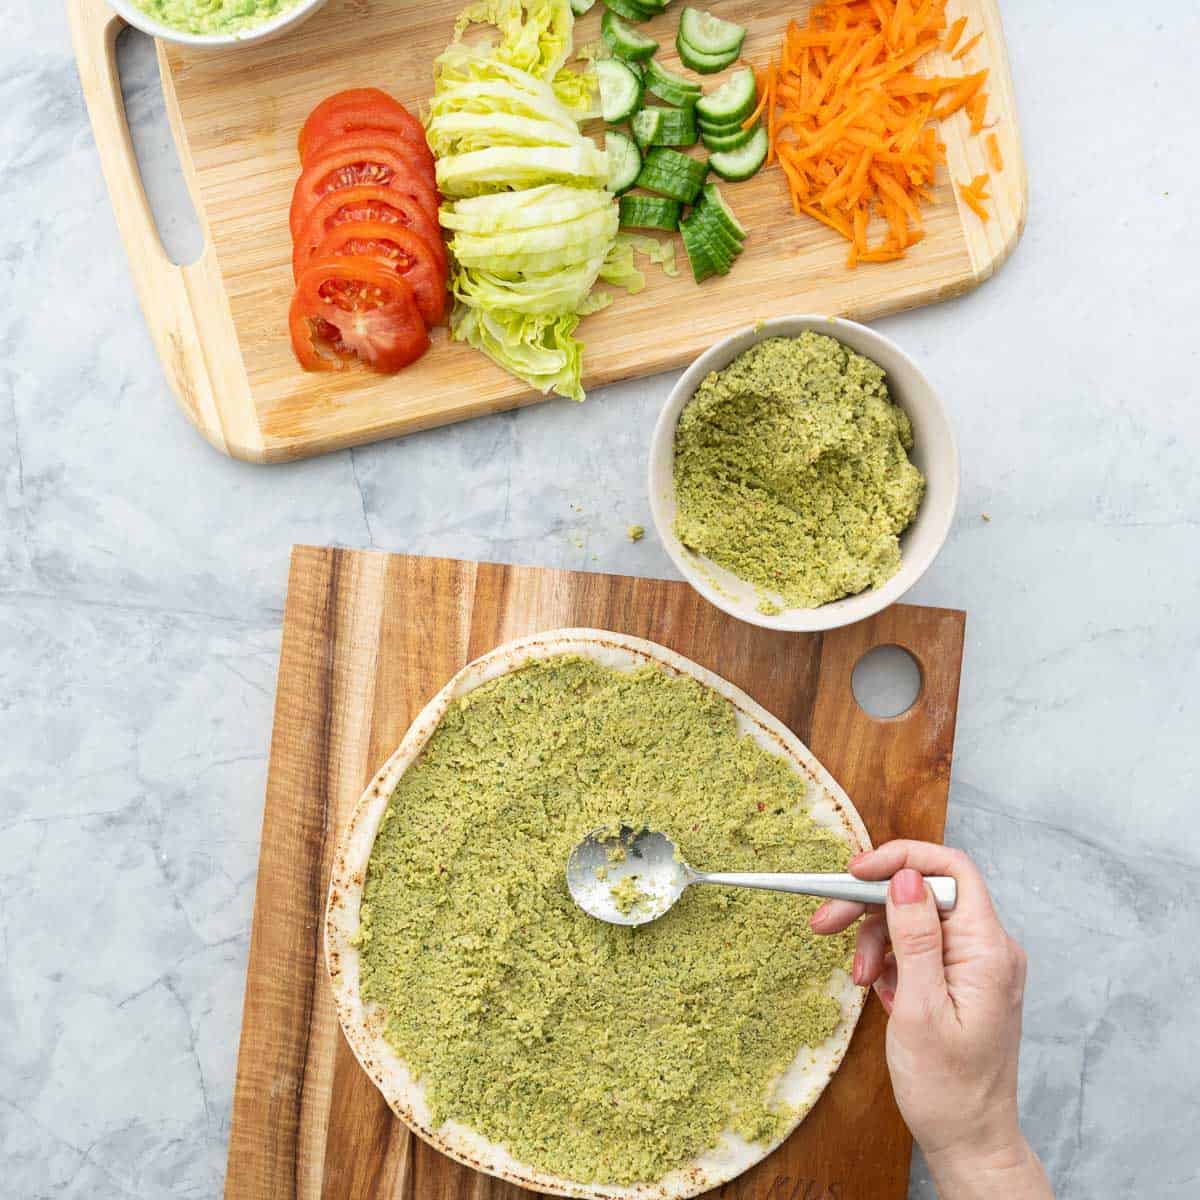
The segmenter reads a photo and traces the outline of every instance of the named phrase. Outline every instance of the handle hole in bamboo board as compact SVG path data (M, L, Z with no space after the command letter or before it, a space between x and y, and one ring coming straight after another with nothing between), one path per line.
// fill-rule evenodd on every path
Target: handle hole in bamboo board
M187 265L199 258L203 249L203 236L184 177L167 117L153 40L138 30L126 26L117 39L116 59L127 120L144 189L166 254L177 265Z
M852 688L856 701L866 714L876 719L891 719L901 716L910 710L920 696L923 683L921 668L910 652L897 645L876 646L861 657L854 667L852 675Z

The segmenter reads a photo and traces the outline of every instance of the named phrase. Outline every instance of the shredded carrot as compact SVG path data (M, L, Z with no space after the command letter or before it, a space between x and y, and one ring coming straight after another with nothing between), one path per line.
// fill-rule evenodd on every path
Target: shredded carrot
M973 96L964 107L970 122L970 130L972 134L977 134L983 130L986 119L987 101L988 103L987 93L980 91Z
M854 239L854 248L860 253L868 253L867 236L867 229L868 215L865 209L860 206L854 209L853 225Z
M878 249L858 253L858 261L876 263L894 261L905 256L902 248L884 246Z
M845 223L844 219L839 219L836 213L826 212L810 205L801 204L801 208L811 216L834 229L849 241L853 241L853 233L849 225Z
M963 109L972 135L984 130L987 117L986 69L956 76L920 74L920 64L927 54L941 49L959 61L981 41L978 34L959 46L968 25L965 16L947 27L946 0L817 0L805 26L789 20L777 58L757 73L759 100L743 127L765 124L769 144L768 163L779 161L793 211L811 216L848 241L848 264L894 261L924 237L922 210L932 203L938 174L946 164L946 149L935 124ZM987 175L958 186L966 203L986 220ZM1002 166L993 134L988 144L988 161L996 172Z
M887 0L869 0L869 4L875 15L881 28L887 28L889 24L892 14L887 5Z
M775 67L770 67L759 79L757 85L759 95L757 104L753 111L742 124L743 129L752 127L758 120L765 108L770 97L770 92L767 84Z
M986 144L989 161L993 171L998 174L1004 170L1004 164L1000 146L996 133L992 132L987 137Z
M985 174L975 176L969 183L959 182L958 186L959 192L970 208L985 222L991 218L983 202L990 199L990 195L984 189L989 177Z
M767 93L768 139L768 153L766 161L768 165L774 162L777 154L775 133L777 96L778 73L773 65L769 72Z
M972 75L965 76L958 85L933 112L934 119L944 119L965 106L982 87L988 76L989 70L985 69Z
M980 42L983 36L982 31L970 39L952 55L953 60L960 61Z
M967 23L967 17L961 16L952 24L942 45L942 49L948 53L952 51L959 41Z

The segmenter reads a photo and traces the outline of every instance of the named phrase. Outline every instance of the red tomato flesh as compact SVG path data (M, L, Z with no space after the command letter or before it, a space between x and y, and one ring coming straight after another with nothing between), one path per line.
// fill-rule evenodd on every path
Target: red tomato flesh
M438 197L432 171L425 168L408 145L397 136L380 133L366 140L338 142L325 153L310 159L303 169L294 190L289 220L293 241L300 235L306 218L326 194L342 189L366 185L383 187L399 191L419 202L433 223L438 220Z
M307 370L341 369L356 358L380 373L394 373L420 358L430 345L427 329L410 285L386 263L363 257L316 258L305 270L292 301L289 322L292 345L300 364Z
M426 325L437 325L445 319L447 298L446 280L431 248L421 236L410 229L379 222L353 222L338 226L321 242L317 255L324 260L334 256L366 257L386 263L409 283Z
M327 235L343 224L362 221L383 223L411 229L425 239L433 251L443 275L448 275L448 256L439 226L430 220L426 211L418 201L396 190L374 186L362 186L333 191L323 196L309 214L295 243L293 257L294 278L298 278Z
M387 131L400 135L424 151L433 165L422 125L407 109L387 93L375 88L360 88L337 93L326 98L312 110L299 134L298 148L302 163L313 155L321 153L339 136L375 130Z

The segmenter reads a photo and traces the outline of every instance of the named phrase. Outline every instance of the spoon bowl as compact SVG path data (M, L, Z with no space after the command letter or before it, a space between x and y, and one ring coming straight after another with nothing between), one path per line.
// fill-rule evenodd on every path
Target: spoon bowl
M662 833L645 829L638 831L623 824L619 830L599 829L592 831L571 852L567 865L568 888L576 904L589 915L613 924L635 926L650 922L672 907L692 880L690 868L678 855L674 843Z
M623 825L619 829L603 828L592 831L570 852L566 869L568 889L577 906L589 915L612 924L635 926L645 925L666 913L694 882L743 887L846 900L873 905L886 905L889 880L865 881L848 874L748 872L714 873L696 871L685 862L672 840L660 832ZM926 881L940 911L947 912L955 907L957 887L953 877L927 876Z

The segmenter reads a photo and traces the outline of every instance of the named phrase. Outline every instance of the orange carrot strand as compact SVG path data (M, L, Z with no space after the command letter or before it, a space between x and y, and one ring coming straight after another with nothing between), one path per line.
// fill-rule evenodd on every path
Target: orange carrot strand
M980 42L983 36L982 32L975 35L952 55L953 60L960 61Z
M952 24L942 45L942 49L947 53L951 52L957 44L964 30L968 20L965 16L961 16Z
M1004 168L1004 162L996 132L991 132L986 139L986 146L990 165L995 173L1001 173Z

